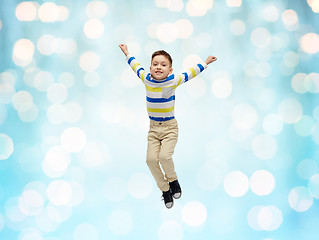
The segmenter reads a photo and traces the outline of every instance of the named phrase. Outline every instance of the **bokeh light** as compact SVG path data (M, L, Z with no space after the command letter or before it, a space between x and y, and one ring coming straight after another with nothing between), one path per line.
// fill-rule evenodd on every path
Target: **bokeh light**
M18 1L0 1L0 239L8 240L111 239L254 239L270 240L281 239L301 239L314 240L318 238L319 158L319 74L318 70L319 48L319 0L290 1L194 0L153 0L140 2L95 0L87 1L52 0L48 1ZM126 43L130 53L138 59L145 70L149 71L152 53L163 48L173 59L173 74L178 75L199 63L203 64L209 54L219 58L199 75L175 89L175 114L179 127L179 138L173 157L177 174L183 193L181 199L175 199L173 209L166 209L159 190L145 162L149 121L146 110L144 85L128 65L118 45Z

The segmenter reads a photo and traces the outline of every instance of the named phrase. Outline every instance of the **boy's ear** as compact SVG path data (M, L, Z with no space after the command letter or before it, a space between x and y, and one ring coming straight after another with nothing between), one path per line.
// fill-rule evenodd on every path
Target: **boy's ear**
M169 74L172 74L173 70L172 66L169 71Z

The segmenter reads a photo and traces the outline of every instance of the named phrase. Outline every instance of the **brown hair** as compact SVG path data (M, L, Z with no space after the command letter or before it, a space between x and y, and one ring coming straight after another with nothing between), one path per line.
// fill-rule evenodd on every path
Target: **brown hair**
M162 50L158 50L160 51L157 51L152 54L152 59L151 59L152 61L154 57L159 55L163 55L165 57L169 60L170 66L172 66L172 63L173 61L170 55L170 53L169 55L166 51Z

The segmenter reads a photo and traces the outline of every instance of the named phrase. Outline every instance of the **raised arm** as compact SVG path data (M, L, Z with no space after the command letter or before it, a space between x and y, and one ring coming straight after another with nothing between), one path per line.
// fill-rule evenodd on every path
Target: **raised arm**
M135 58L134 56L129 53L127 45L123 44L122 44L118 46L120 47L120 48L125 55L128 63L132 69L143 82L144 82L147 75L145 70Z
M213 62L217 60L217 58L213 56L208 56L208 57L205 62L207 65L208 65Z

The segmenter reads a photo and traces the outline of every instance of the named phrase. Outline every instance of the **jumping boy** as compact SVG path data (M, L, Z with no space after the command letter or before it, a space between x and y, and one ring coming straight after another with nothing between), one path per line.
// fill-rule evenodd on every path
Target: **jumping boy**
M195 66L191 68L186 72L179 75L172 74L173 70L172 65L172 59L170 55L163 50L154 52L151 61L150 73L146 72L134 56L130 54L126 45L121 43L120 47L127 59L128 63L137 75L143 82L146 88L146 95L147 109L150 120L150 128L148 133L147 164L156 182L158 187L162 192L165 205L168 209L173 206L173 198L177 199L181 197L182 192L178 181L172 157L177 142L178 134L178 126L174 115L175 95L175 89L180 85L195 77L207 67L207 65L217 60L217 57L209 56L204 63L199 63Z

